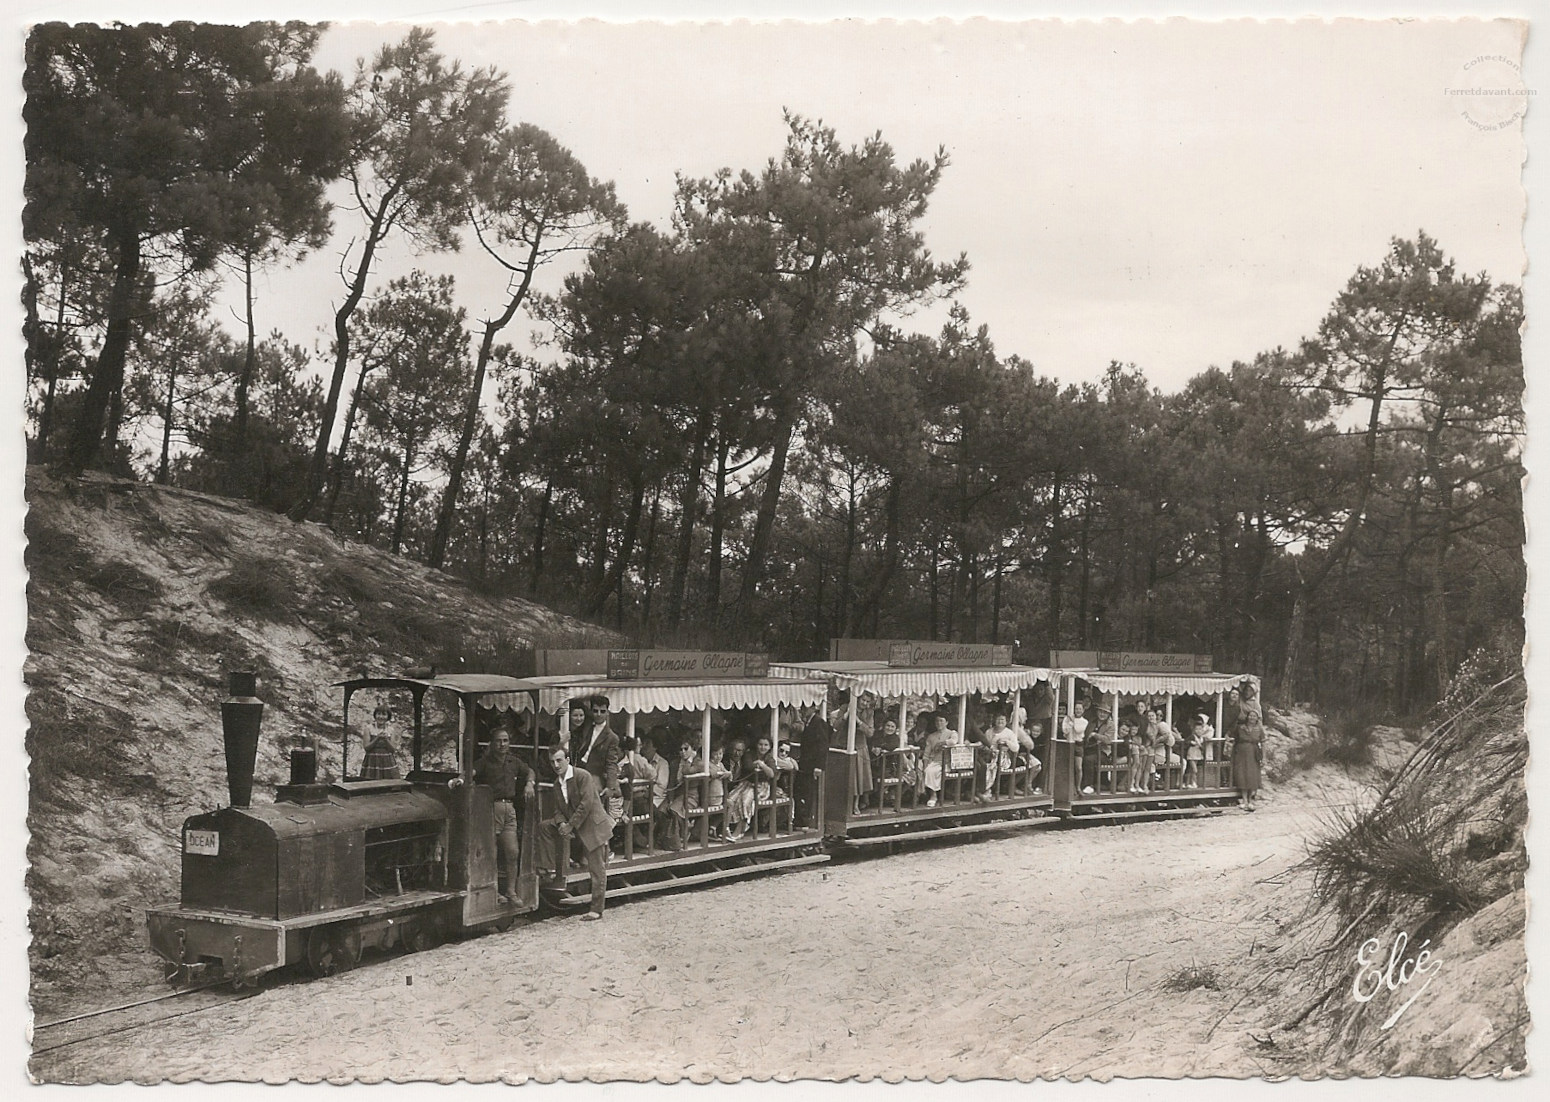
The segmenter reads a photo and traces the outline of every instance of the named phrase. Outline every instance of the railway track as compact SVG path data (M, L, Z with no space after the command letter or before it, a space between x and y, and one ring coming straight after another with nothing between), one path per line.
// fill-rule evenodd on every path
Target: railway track
M262 987L234 991L229 982L190 987L34 1024L32 1032L32 1053L34 1057L93 1040L148 1027L170 1020L215 1009L250 998L260 993Z

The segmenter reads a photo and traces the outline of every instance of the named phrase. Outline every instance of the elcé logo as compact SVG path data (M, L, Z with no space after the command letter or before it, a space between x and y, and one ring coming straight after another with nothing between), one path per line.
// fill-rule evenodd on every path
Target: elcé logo
M1352 989L1353 999L1360 1004L1370 1001L1385 987L1391 992L1398 992L1420 977L1425 977L1425 982L1381 1024L1382 1030L1388 1030L1430 985L1442 963L1427 948L1431 939L1422 942L1419 953L1412 957L1407 953L1408 934L1402 931L1397 934L1388 955L1386 966L1381 962L1382 943L1376 937L1364 941L1356 955L1357 968Z

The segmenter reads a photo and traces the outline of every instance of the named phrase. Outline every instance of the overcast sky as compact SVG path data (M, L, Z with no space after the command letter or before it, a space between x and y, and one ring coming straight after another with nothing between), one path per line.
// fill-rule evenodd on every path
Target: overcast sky
M1508 22L1090 23L1025 22L681 25L448 23L437 30L442 52L469 65L497 65L512 78L511 116L546 127L598 177L614 180L633 217L667 224L675 174L706 175L724 166L756 169L782 146L782 107L831 123L848 144L879 129L905 161L946 148L951 160L924 224L929 246L943 257L967 251L973 269L962 300L1004 353L1018 353L1061 381L1095 380L1111 359L1136 362L1161 387L1174 390L1192 374L1309 335L1356 265L1380 261L1390 237L1427 229L1466 270L1518 283L1522 269L1521 132L1474 127L1447 88L1465 83L1466 66L1480 56L1521 57L1520 30ZM323 341L339 291L336 246L289 271L274 273L261 291L260 322L308 345ZM497 269L480 254L415 259L401 240L388 250L381 283L415 264L456 273L471 314L487 314L502 291ZM348 69L403 29L354 22L329 29L316 58L320 68ZM939 310L914 320L934 332L944 315Z

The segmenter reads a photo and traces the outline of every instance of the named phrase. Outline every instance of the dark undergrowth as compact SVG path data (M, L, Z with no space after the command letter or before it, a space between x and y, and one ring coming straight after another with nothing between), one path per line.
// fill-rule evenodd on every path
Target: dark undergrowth
M165 790L155 776L140 770L131 752L135 741L131 715L121 709L76 695L52 681L32 675L25 707L30 723L25 745L29 756L34 798L73 813L85 810L79 801L85 786L99 784L121 794L142 796L159 794Z

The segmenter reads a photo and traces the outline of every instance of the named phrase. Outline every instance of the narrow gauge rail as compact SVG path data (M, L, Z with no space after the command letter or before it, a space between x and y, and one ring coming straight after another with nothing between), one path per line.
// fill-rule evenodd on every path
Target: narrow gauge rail
M257 988L245 987L234 991L221 982L207 982L195 986L179 988L150 997L83 1012L32 1025L32 1053L34 1057L94 1040L152 1026L178 1018L215 1009L258 994ZM158 1011L147 1011L142 1008L156 1006ZM198 1001L193 997L202 994L206 997Z
M546 904L562 910L587 900L587 877L562 850L562 879L541 892L537 827L554 812L553 780L542 750L571 736L571 710L578 701L606 698L610 716L623 716L625 738L635 738L645 723L696 729L668 793L654 775L621 780L620 841L608 867L608 897L618 899L821 864L839 856L1015 829L1217 814L1237 800L1221 728L1225 694L1258 681L1250 675L1112 670L1085 654L1045 668L1011 664L1009 648L836 639L829 662L771 665L762 656L695 652L607 651L534 652L524 677L466 674L359 678L339 683L344 699L340 781L317 782L315 749L292 751L292 775L269 805L250 800L261 706L251 675L232 675L232 699L222 705L231 805L184 821L181 903L147 910L148 935L175 984L220 980L242 987L279 968L300 964L318 976L354 966L365 949L417 951L456 936L503 929ZM1182 782L1183 755L1163 751L1156 774L1141 784L1123 739L1083 739L1069 722L1079 694L1110 709L1158 700L1170 722L1176 697L1195 710L1214 697L1218 733L1203 749L1198 788ZM538 776L535 798L520 802L518 868L503 891L498 885L493 790L474 781L474 766L498 727L517 728L513 746ZM769 779L738 790L715 766L718 738L743 738L776 760L798 708L844 717L816 767L799 776L787 758ZM380 769L391 740L362 741L361 772L350 772L350 704L363 690L407 698L413 725L403 779ZM966 745L970 698L1011 717L1020 746ZM926 750L905 741L912 706L957 720L950 737ZM876 703L871 743L860 745L862 700ZM438 724L427 725L427 701L454 705ZM865 753L878 763L869 780L857 761ZM899 725L891 746L880 736L890 719Z

